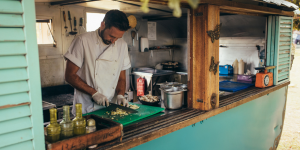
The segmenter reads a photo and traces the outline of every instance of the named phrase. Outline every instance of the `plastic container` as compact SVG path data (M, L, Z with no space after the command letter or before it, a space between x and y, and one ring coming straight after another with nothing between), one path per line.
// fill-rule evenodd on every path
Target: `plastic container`
M219 74L223 74L228 75L229 74L233 74L233 67L230 65L220 65L219 68Z

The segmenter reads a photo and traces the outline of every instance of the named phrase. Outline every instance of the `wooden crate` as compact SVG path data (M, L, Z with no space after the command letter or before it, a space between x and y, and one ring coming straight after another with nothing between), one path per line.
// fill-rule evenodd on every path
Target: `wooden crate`
M83 149L88 147L89 146L103 143L108 142L113 140L117 140L122 141L122 139L123 125L119 123L94 115L88 115L83 117L87 119L92 118L95 120L96 124L96 131L91 133L73 137L68 139L61 140L54 143L51 143L47 141L45 141L47 150L66 150ZM46 134L46 127L45 129L45 136Z

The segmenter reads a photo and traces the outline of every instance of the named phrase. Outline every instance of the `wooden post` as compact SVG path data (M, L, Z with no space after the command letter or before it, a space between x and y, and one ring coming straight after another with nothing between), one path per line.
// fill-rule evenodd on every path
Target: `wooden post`
M216 26L220 24L220 11L219 6L204 4L206 5L200 5L197 9L189 11L188 25L189 61L189 78L188 107L191 108L203 110L210 110L219 107L219 67L217 67L217 73L210 72L211 58L214 57L215 63L219 63L219 40L215 40L213 44L210 37L206 32L210 30L215 30ZM215 105L212 105L211 98L215 96Z

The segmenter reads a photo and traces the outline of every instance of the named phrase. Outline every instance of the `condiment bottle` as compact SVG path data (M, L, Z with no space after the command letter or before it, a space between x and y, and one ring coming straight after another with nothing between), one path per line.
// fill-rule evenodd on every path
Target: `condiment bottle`
M96 131L95 120L91 118L87 120L86 133L91 133ZM89 146L89 148L95 148L98 146L96 145L91 145L93 146Z
M233 64L233 69L234 71L233 70L234 74L238 74L238 60L236 59Z
M76 111L76 116L73 120L72 123L73 121L73 130L74 136L85 134L86 130L86 121L82 116L82 105L81 103L77 103L76 105L75 103Z
M238 69L238 73L239 75L243 75L244 73L244 63L242 59L239 61Z
M60 126L57 122L57 109L53 108L52 108L49 110L50 114L50 123L51 124L47 125L46 129L47 133L47 137L46 138L48 142L52 143L58 141L60 138L61 127Z
M66 106L63 106L63 119L60 123L61 129L61 139L64 139L69 138L73 136L73 124L71 120L70 119L70 107L68 105L64 105Z

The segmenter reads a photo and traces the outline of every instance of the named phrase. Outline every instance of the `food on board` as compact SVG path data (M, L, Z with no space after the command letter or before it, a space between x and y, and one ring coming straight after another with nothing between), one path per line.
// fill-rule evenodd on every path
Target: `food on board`
M131 104L130 103L129 108L134 109L139 109L139 106Z
M119 108L118 109L117 107L115 111L111 111L111 115L120 115L120 116L124 115L128 115L129 114L125 111Z

